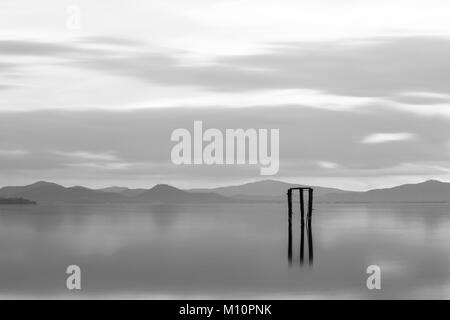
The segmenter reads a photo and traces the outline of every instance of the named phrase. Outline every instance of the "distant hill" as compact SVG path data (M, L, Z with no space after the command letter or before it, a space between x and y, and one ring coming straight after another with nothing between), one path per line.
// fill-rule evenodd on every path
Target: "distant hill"
M209 192L196 192L198 193L184 191L180 189L164 184L159 184L139 195L135 197L133 197L133 201L138 202L166 203L208 203L229 202L233 202L233 199L228 198L218 194Z
M354 202L362 202L366 203L377 202L450 202L450 183L446 183L435 180L431 180L416 184L406 184L391 188L381 189L376 189L364 192L350 192L338 194L334 193L324 195L318 198L318 201L325 202L345 202L349 203Z
M41 181L30 185L17 187L5 187L0 189L0 201L4 202L32 201L40 203L167 203L218 203L241 202L286 202L286 192L289 187L298 187L303 185L293 184L271 180L265 180L240 185L208 189L199 189L183 190L164 184L157 185L150 189L131 189L120 187L114 187L98 190L78 186L74 187L66 187L53 183ZM416 184L407 184L391 188L370 190L365 192L352 192L332 188L318 187L313 186L316 202L346 203L395 202L450 202L450 184L434 180L430 180L425 182ZM1 199L12 198L16 200L1 200Z
M194 192L213 192L228 197L230 197L252 201L285 201L288 188L293 187L304 187L307 185L294 184L273 180L264 180L260 181L231 186L222 187L207 189L190 189L185 191ZM331 193L338 194L348 192L339 189L313 186L315 196L320 196Z
M31 201L23 198L0 198L0 205L4 204L9 205L25 205L36 204L36 202L35 201Z
M132 189L117 187L96 190L78 186L74 187L66 187L53 183L41 181L30 185L17 187L5 187L0 189L0 198L24 198L41 203L123 203L128 202L145 203L149 202L154 203L209 203L228 202L237 201L214 193L190 193L168 185L157 185L150 189Z
M100 192L88 188L76 186L67 188L57 184L41 181L30 185L19 187L5 187L0 189L0 197L20 197L36 201L39 203L98 203L121 202L126 200L125 196L119 194L108 192Z
M113 186L112 187L108 187L99 189L95 189L95 191L106 192L116 193L120 193L124 191L129 190L127 187L123 187Z
M96 191L104 192L108 192L121 194L127 197L134 197L139 195L143 193L149 189L137 188L139 189L131 189L126 187L122 187L114 186L113 187L109 187L100 189L96 189Z

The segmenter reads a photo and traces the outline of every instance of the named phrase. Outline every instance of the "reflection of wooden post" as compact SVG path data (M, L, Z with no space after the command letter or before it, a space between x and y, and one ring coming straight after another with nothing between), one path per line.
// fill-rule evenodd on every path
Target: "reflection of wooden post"
M311 219L313 207L313 189L311 188L309 189L308 190L308 197L309 195L308 204L308 218Z
M288 190L288 194L287 192L288 198L288 258L290 264L292 260L292 190Z
M300 246L300 264L303 265L304 259L304 227L305 229L304 223L304 219L301 219L301 223Z
M312 265L313 265L313 245L312 230L312 226L311 221L309 218L307 222L308 240L308 246L309 252L308 250L309 256L309 264Z
M304 196L303 189L301 189L299 190L300 198L300 206L301 218L303 221L304 217Z

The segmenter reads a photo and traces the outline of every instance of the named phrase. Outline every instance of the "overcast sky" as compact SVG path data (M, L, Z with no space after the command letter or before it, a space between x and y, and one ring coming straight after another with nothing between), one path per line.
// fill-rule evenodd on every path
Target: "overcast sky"
M170 162L171 131L181 127L191 129L194 120L203 120L204 127L227 128L280 128L280 172L273 179L359 190L420 181L433 178L450 182L450 4L447 0L398 0L394 1L344 0L285 1L273 0L221 1L217 0L163 1L118 1L106 0L86 1L41 1L3 0L0 4L0 185L26 184L39 180L49 180L66 185L150 187L156 183L169 183L182 187L215 186L261 179L258 166L175 166ZM80 29L67 27L69 5L80 8Z

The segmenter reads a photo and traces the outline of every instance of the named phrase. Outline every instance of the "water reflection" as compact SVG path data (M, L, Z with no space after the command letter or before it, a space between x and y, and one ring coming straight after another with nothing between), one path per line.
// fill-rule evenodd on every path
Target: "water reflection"
M450 204L314 204L314 221L304 219L302 228L300 210L295 206L289 230L287 226L287 204L235 204L187 205L176 207L147 204L127 204L32 206L0 206L0 298L24 297L54 298L71 297L73 293L67 292L65 271L68 265L78 264L84 271L86 285L79 294L84 298L155 298L159 297L188 298L302 298L423 299L450 298ZM382 290L366 290L367 265L379 265L382 270ZM286 259L286 246L288 246L288 256L293 266L289 268ZM300 254L303 250L303 269L300 264ZM291 236L287 244L287 231ZM314 261L314 268L308 267Z
M167 204L153 204L155 205L150 205L149 210L150 214L156 226L160 228L167 228L176 222L178 215L182 212L183 208L179 205Z
M308 261L310 266L314 265L313 264L314 258L313 239L312 232L312 219L301 219L300 225L300 229L299 260L300 266L304 266L305 240L306 236L306 243L308 251ZM292 265L293 257L293 240L292 223L292 219L289 219L288 242L288 261L290 265Z
M307 228L308 237L309 255L309 264L312 265L313 263L313 243L312 230L312 226L311 219L308 219Z

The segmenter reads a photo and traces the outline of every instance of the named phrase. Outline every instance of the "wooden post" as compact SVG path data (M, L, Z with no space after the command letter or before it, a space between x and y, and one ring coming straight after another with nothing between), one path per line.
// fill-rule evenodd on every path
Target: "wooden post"
M300 196L300 206L301 218L303 221L304 217L304 196L303 189L301 189L299 190Z
M300 258L300 263L302 266L304 262L305 248L305 241L308 246L308 252L309 262L311 266L313 263L313 246L312 231L311 222L313 207L313 189L305 187L306 188L292 188L288 189L287 195L288 201L288 257L289 265L292 265L293 247L292 239L293 241L292 222L293 213L292 202L292 194L294 190L299 190L300 214L301 217L300 222L300 246L299 250ZM307 210L305 207L305 197L304 192L306 189L308 192L308 205ZM305 224L305 209L307 212L307 220ZM308 232L307 236L304 232Z
M308 197L309 195L308 204L308 218L311 219L313 207L313 189L311 188L309 189L308 190Z
M292 214L292 190L288 190L288 194L287 192L288 198L288 208L289 216L293 215Z

